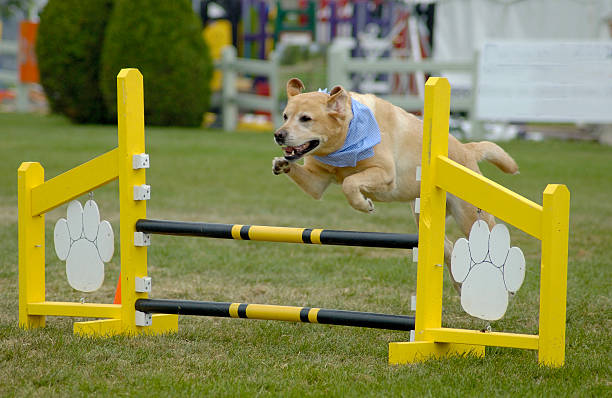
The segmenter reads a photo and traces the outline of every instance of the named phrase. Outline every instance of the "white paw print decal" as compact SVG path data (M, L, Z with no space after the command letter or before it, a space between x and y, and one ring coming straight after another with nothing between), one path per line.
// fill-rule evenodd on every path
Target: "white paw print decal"
M92 200L88 200L83 208L80 202L75 200L69 203L67 211L67 219L62 218L57 221L54 231L54 241L56 253L60 260L66 260L66 273L70 286L77 290L84 292L91 292L97 290L102 284L104 280L104 263L111 260L114 250L114 237L111 225L108 221L100 221L100 216L97 204Z
M461 238L455 243L451 258L451 272L455 280L462 284L461 291L461 303L464 310L470 315L486 320L498 320L505 314L508 304L508 294L517 292L523 282L525 274L525 259L521 250L517 247L510 247L510 236L507 227L502 224L496 224L490 232L486 222L479 220L473 224L468 240Z

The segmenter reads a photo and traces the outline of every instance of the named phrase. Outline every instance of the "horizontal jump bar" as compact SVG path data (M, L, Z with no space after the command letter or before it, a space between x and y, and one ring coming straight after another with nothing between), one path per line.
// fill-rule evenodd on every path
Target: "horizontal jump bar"
M135 309L142 312L153 313L225 317L315 323L394 330L414 330L415 317L410 316L392 315L376 313L302 307L222 302L212 302L181 300L155 299L138 299L135 303Z
M418 234L408 234L318 229L231 224L225 224L194 222L186 222L162 220L141 219L136 222L136 230L145 233L186 236L196 236L214 238L295 243L373 247L411 249L418 246Z

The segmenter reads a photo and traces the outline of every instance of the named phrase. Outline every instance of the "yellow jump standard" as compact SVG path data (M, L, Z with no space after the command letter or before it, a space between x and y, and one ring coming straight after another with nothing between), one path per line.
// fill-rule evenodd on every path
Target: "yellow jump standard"
M152 318L152 326L139 326L134 304L138 298L147 298L147 292L137 292L135 288L136 278L147 277L147 248L134 245L135 224L137 220L146 217L146 200L135 199L134 190L146 184L145 167L135 165L133 156L145 153L143 90L142 74L136 69L124 69L117 75L118 111L118 146L110 151L47 181L44 180L44 168L37 162L23 162L18 171L18 225L19 247L19 325L24 328L44 327L47 315L98 318L108 319L74 323L74 332L79 334L107 336L117 334L159 334L178 330L178 315L157 315ZM114 180L119 180L121 280L121 304L110 304L45 301L45 213Z
M556 367L564 365L565 343L567 268L569 221L569 191L564 185L550 184L545 189L541 206L458 164L448 158L448 128L450 101L450 87L447 79L431 77L426 84L422 151L417 284L415 333L413 342L391 343L389 347L389 362L395 364L416 362L435 357L471 353L478 356L484 356L486 346L499 346L537 350L539 364ZM531 335L442 328L442 293L446 208L446 193L452 194L520 229L541 241L539 335Z

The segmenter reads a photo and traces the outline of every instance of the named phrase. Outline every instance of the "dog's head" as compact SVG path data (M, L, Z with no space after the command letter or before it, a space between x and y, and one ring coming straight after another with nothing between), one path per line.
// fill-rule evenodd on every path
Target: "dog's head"
M298 78L292 78L286 84L288 103L283 113L284 123L274 134L275 142L282 147L286 159L292 161L298 160L307 154L327 155L341 148L345 140L348 125L352 116L350 97L347 91L340 86L335 86L329 93L317 92L302 93L304 86Z

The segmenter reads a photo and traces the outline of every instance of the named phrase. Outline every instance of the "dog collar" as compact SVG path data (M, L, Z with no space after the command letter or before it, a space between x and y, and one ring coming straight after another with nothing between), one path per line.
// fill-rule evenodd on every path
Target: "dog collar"
M349 124L346 138L342 148L325 156L313 156L318 160L326 164L338 167L355 167L357 162L374 156L374 146L381 142L381 132L372 112L369 107L351 98L351 106L353 114L353 118Z

